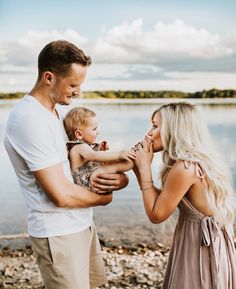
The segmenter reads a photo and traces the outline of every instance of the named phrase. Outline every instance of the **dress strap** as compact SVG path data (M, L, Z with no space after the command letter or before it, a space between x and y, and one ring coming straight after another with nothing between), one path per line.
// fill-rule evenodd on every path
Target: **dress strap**
M208 188L206 180L206 174L203 168L202 167L201 163L198 161L184 161L185 168L187 169L192 165L196 166L195 167L195 170L196 176L200 178L202 183L203 189L205 193L207 199L208 201ZM206 216L197 209L196 209L188 199L185 195L183 199L183 200L185 204L197 213L201 215L202 216ZM208 202L209 204L209 201Z
M78 140L74 141L68 141L66 145L67 145L67 149L70 151L71 150L73 146L81 144L86 144L90 146L94 151L99 151L100 149L100 144L96 143L88 144L82 140Z
M190 169L188 168L192 165L190 164L194 164L195 166L195 171L197 176L202 179L205 177L205 173L199 161L190 161L184 160L184 165L186 169Z
M205 173L200 163L201 162L195 162L196 170L196 174L199 178L204 179L205 175Z
M202 219L201 224L201 233L200 260L200 270L201 284L203 289L204 287L203 283L204 285L203 268L204 268L203 264L204 260L203 255L204 246L209 247L210 263L211 276L213 276L212 281L212 289L222 289L221 285L220 284L219 272L220 268L219 265L219 261L220 243L218 238L216 238L220 236L220 229L217 223L214 218L215 217L207 217L207 216Z
M70 151L71 150L73 146L81 144L82 144L86 143L82 140L78 140L74 141L69 141L66 143L68 151L69 150Z

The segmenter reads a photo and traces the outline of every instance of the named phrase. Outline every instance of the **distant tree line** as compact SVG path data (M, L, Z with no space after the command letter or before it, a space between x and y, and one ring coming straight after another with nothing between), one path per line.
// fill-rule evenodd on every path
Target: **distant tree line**
M99 91L83 92L82 95L83 98L102 98L123 99L146 98L236 98L236 90L226 90L213 89L209 90L204 90L199 92L189 93L177 91L123 91L117 90L119 91ZM26 94L22 92L17 92L15 93L0 93L0 99L15 99L23 97Z
M99 91L87 92L83 92L83 97L86 98L119 98L123 99L142 98L236 98L236 90L226 90L213 89L209 90L204 90L200 92L189 93L177 91Z
M22 92L17 92L15 93L0 93L0 99L16 99L21 98L26 94Z

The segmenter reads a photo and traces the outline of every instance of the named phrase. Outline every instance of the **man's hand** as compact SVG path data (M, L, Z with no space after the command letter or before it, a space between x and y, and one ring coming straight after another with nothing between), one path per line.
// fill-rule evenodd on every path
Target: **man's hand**
M114 174L101 174L96 176L93 181L93 187L95 192L99 194L99 193L103 194L109 192L122 189L127 186L129 181L128 176L123 173L116 173Z

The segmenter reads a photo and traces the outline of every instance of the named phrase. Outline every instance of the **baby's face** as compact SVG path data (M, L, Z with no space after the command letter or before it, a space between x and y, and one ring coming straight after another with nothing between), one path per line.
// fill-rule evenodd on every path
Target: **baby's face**
M80 129L83 141L89 144L97 142L96 141L97 136L99 133L98 126L98 122L96 117L90 117L86 119L87 125L83 127Z

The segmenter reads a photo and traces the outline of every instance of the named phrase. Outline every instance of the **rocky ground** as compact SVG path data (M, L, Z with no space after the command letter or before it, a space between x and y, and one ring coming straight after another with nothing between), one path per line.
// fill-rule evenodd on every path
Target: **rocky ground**
M108 247L102 246L104 257L109 282L105 286L99 287L103 289L118 289L122 288L129 289L141 289L145 288L152 289L157 289L161 287L166 266L169 248L159 243L154 246L148 246L144 244L139 244L129 248L130 247L121 246L117 247L111 246ZM17 250L11 250L4 247L0 252L0 289L10 289L14 288L21 289L44 289L36 262L36 259L29 245L25 249Z

